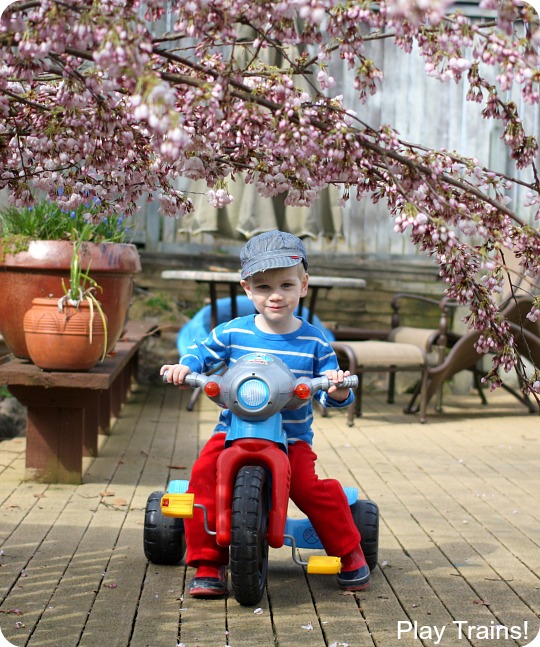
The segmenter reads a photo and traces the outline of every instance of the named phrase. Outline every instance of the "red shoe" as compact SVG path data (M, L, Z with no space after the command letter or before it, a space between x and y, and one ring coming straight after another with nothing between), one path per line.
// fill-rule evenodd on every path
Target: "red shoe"
M337 577L338 584L341 589L347 591L359 591L364 590L369 586L370 576L370 571L360 544L356 549L341 558L342 564L342 571Z
M211 598L223 596L227 592L226 575L226 569L225 565L209 564L198 566L195 576L191 581L188 587L189 595L194 597Z

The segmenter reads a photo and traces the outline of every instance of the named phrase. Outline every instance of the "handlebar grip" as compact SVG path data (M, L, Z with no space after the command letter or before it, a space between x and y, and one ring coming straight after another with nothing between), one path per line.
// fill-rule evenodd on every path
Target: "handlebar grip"
M196 388L201 386L201 378L204 382L207 377L196 372L192 372L187 375L184 379L184 383L192 387L192 388Z
M204 386L204 382L207 377L196 372L192 372L185 376L184 381L185 384L194 388L201 387L199 386ZM168 383L168 375L169 371L167 369L162 376L163 383Z
M341 388L347 388L354 389L358 388L359 380L357 375L351 375L346 377L345 376L341 384L340 385Z

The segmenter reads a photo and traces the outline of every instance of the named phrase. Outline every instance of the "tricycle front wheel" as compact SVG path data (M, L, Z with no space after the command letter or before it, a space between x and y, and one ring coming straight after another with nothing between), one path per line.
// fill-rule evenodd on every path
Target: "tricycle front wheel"
M266 471L260 466L244 466L238 473L235 483L232 510L231 543L231 558L230 567L232 588L235 599L242 605L249 606L257 604L262 598L266 584L268 565L268 548L267 533L269 508Z

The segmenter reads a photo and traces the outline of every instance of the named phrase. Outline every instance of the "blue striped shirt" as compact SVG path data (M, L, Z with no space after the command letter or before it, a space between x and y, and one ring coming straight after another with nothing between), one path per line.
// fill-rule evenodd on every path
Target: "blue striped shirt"
M255 323L255 315L249 315L218 325L204 341L195 341L181 358L180 363L187 366L194 372L205 373L223 361L227 367L232 365L241 357L248 353L259 352L271 353L284 361L296 377L318 377L324 375L327 370L335 370L339 368L336 356L331 346L320 330L300 317L302 324L298 330L284 335L266 333L258 329ZM313 417L312 402L310 398L301 409L283 411L283 424L290 443L300 439L311 444L313 437L312 425ZM354 399L352 390L344 402L337 401L324 392L319 392L315 397L323 406L334 407L347 407ZM231 412L223 409L214 433L226 432L230 429Z

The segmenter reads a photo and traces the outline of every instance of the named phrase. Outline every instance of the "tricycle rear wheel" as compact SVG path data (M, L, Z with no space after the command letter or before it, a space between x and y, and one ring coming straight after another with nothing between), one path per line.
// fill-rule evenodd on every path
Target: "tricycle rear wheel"
M378 559L379 518L379 510L377 504L370 500L360 500L353 503L350 507L353 519L361 535L361 546L369 568L371 572L376 568Z
M176 565L182 560L186 549L183 519L166 517L162 513L160 504L162 498L165 493L161 491L154 491L148 498L145 512L144 535L144 549L145 555L149 561L155 564Z
M268 565L268 547L267 534L269 509L266 472L261 466L244 466L238 473L235 483L232 508L231 543L231 560L230 567L232 588L235 599L242 605L249 606L257 604L262 598L266 584Z

